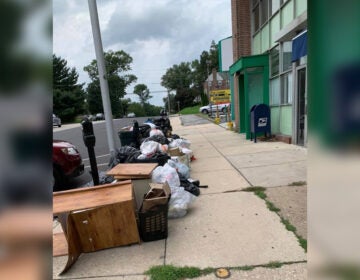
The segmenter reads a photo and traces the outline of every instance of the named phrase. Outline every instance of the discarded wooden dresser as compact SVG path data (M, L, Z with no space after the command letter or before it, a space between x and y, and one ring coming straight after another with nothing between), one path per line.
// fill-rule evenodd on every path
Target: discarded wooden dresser
M62 226L67 243L68 251L68 260L64 269L60 274L66 272L76 261L81 254L119 246L140 243L140 239L138 231L135 213L135 203L131 180L110 184L53 193L53 214L58 216Z

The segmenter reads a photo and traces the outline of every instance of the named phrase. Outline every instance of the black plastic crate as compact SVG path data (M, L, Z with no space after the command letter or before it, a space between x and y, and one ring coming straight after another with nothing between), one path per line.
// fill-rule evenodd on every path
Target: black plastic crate
M168 217L167 219L168 211L168 203L163 205L159 205L155 208L151 210L146 212L142 212L142 207L138 213L139 219L139 230L141 238L144 242L159 240L167 238L168 234Z

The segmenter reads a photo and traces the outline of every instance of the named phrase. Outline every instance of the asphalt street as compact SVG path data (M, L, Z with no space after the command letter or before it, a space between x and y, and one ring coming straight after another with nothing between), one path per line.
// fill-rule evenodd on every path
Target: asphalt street
M68 129L66 124L59 128L53 127L53 139L64 140L70 142L76 146L82 157L85 167L85 172L80 176L69 181L69 188L75 188L83 186L92 180L92 178L89 172L91 170L87 148L84 144L82 136L82 128L80 124L78 125L71 125ZM98 172L107 170L110 156L106 133L106 126L105 121L92 122L96 139L95 152L97 158ZM123 127L128 126L132 126L134 121L137 120L139 124L144 123L149 117L138 117L134 118L130 118L114 119L113 122L115 133L116 147L120 147L120 140L117 132ZM159 118L157 117L150 117L152 118Z

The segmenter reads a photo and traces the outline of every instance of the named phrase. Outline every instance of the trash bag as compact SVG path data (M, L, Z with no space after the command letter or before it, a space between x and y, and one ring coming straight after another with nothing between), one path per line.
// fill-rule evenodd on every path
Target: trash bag
M99 175L99 185L108 184L112 183L115 180L113 176L108 175L104 172L100 172Z
M160 152L156 152L155 154L150 157L146 157L145 155L140 154L137 158L132 161L134 163L158 163L159 166L161 166L165 165L170 157L168 154Z
M123 146L117 149L116 148L114 155L111 156L108 166L111 168L112 168L118 164L128 162L128 160L131 155L138 154L136 157L141 153L139 150L133 147L129 146Z
M169 144L169 140L163 135L154 135L152 136L151 136L144 140L144 142L147 141L154 141L159 143L168 145Z
M188 179L183 180L183 178L180 182L181 187L182 187L187 191L196 196L199 196L200 194L200 190L196 182L193 183L187 180ZM197 182L199 182L198 180Z
M150 131L149 136L150 134L150 137L157 135L158 136L164 136L164 134L161 130L154 128L153 127Z
M172 167L175 168L179 175L180 179L181 180L185 180L189 178L190 176L190 171L189 167L182 163L177 161L172 160L168 160L168 164Z
M185 216L187 213L188 208L193 201L194 201L196 197L182 187L171 187L170 185L171 191L171 197L169 203L168 218L179 218Z
M141 144L140 149L141 153L148 157L152 156L154 154L158 151L159 151L159 143L154 141L145 141Z
M159 166L154 169L152 173L152 182L157 183L164 183L167 181L170 187L175 188L180 186L180 181L179 176L175 168L171 167L167 162L164 166Z
M174 139L169 145L170 148L174 148L178 147L183 148L188 148L189 150L191 143L189 140L181 138L178 139Z
M173 139L179 139L180 137L180 136L176 134L172 134L171 137Z

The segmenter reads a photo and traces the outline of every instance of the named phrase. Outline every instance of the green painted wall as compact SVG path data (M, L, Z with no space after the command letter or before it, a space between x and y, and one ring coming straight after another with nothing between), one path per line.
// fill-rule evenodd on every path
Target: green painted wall
M270 111L271 113L271 132L272 134L276 134L280 133L280 107L276 106L277 107L271 107Z
M300 15L305 11L307 10L307 1L305 0L296 0L295 3L295 7L296 15L295 15L296 17Z
M280 133L282 134L291 136L292 134L292 105L288 105L290 106L281 106L280 109Z
M245 88L244 75L240 75L239 78L239 106L240 124L239 133L245 133L246 131L245 122L246 124L246 119L245 100Z
M353 0L341 1L341 3L337 0L320 0L312 1L308 0L308 71L309 75L308 80L309 128L312 135L316 133L320 140L325 142L332 141L337 141L343 145L345 141L349 141L350 137L354 137L353 132L348 131L348 135L334 131L333 126L330 120L335 119L334 113L339 109L337 104L330 103L333 97L334 88L331 82L339 69L356 63L360 64L360 19L359 15L360 7L360 0ZM339 108L346 111L349 108Z
M288 24L294 19L294 1L292 0L288 2L281 11L281 28L283 28Z
M235 109L234 104L235 106L234 101L234 76L232 75L230 75L230 84L231 100L231 120L235 120Z

